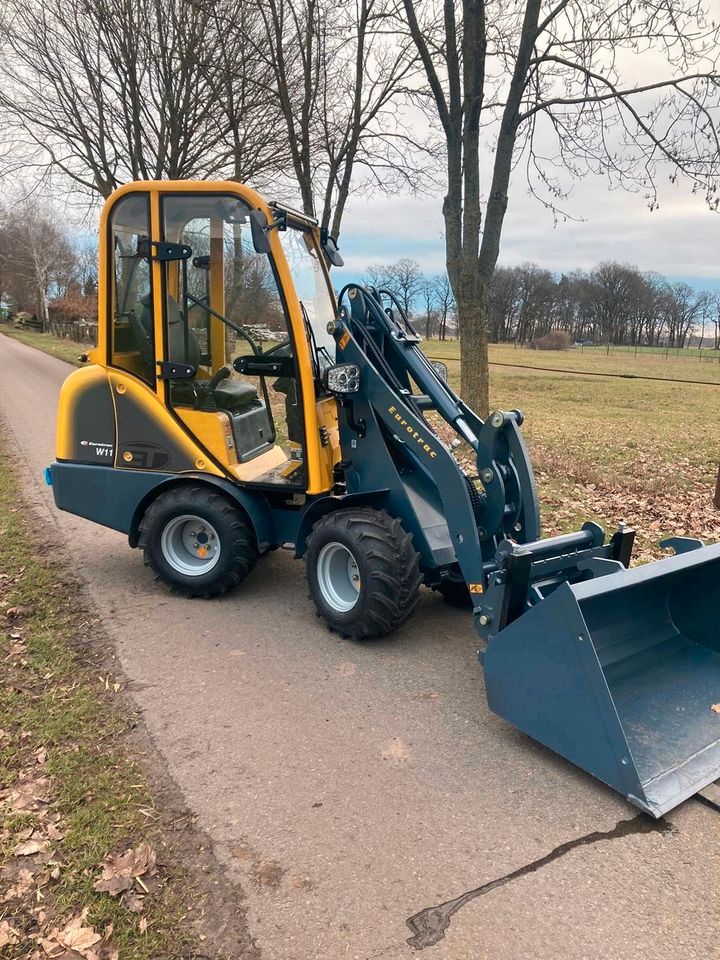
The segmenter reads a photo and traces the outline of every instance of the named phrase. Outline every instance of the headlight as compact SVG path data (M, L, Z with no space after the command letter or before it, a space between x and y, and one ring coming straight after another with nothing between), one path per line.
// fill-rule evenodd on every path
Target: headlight
M360 369L357 364L349 363L334 365L328 369L325 374L325 383L326 387L329 392L342 395L346 394L350 394L358 392L360 384Z

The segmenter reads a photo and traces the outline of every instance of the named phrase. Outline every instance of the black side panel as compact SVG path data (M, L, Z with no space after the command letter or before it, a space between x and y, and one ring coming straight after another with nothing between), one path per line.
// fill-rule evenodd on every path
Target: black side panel
M117 466L124 469L153 470L177 473L196 469L195 459L183 446L184 435L160 404L144 403L129 391L123 394L115 392L115 400L117 413L118 445ZM175 437L168 431L168 427L174 428Z
M52 466L52 487L56 506L60 509L85 518L107 527L126 533L130 532L135 511L139 502L155 487L173 477L167 474L117 470L111 466L105 469L77 463L54 462Z
M79 463L112 465L114 458L115 432L114 412L108 379L103 375L89 379L72 397L73 408L72 412L71 459Z

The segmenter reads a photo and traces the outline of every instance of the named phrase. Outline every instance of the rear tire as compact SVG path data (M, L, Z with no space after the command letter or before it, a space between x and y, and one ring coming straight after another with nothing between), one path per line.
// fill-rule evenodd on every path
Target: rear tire
M376 638L390 633L408 620L417 605L421 580L418 554L414 549L411 536L404 530L399 520L391 518L386 512L368 508L347 508L328 514L315 524L307 544L306 567L310 593L319 614L332 630L357 641Z
M151 567L158 578L174 592L190 597L210 597L222 595L238 586L252 571L258 556L255 533L245 514L223 497L204 485L178 487L161 495L151 503L144 516L139 528L139 545L143 550L145 564Z

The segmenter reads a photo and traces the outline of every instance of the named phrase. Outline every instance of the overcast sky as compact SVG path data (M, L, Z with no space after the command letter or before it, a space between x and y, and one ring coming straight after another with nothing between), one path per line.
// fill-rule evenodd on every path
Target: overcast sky
M662 184L659 209L651 212L643 195L608 189L605 179L590 177L576 184L565 206L573 216L585 218L580 222L553 223L553 216L528 194L521 179L511 192L500 257L501 264L512 265L531 260L556 272L590 268L601 261L613 259L634 264L642 270L655 270L672 279L682 279L701 289L720 290L720 213L710 213L700 195L692 196L688 183ZM357 274L373 263L389 262L406 255L417 260L428 274L444 270L444 241L441 208L442 194L418 199L406 196L351 201L344 218L341 245L348 273Z
M528 193L520 168L510 191L499 262L507 266L532 261L557 272L592 268L596 263L612 259L633 264L645 271L657 271L672 279L684 280L701 289L720 290L720 213L709 212L701 193L693 196L689 182L669 183L669 169L657 179L660 207L651 213L644 195L611 188L603 177L588 177L573 184L563 208L579 221L567 221L554 226L553 215ZM441 207L444 184L439 175L437 195L418 199L406 196L352 200L345 213L341 246L350 273L362 272L370 263L387 262L405 255L417 259L428 274L444 270L444 243ZM673 74L657 45L638 54L618 51L617 62L626 85L654 83ZM490 178L488 142L483 153L483 181L487 190ZM707 9L716 22L720 20L720 0L706 0ZM543 135L540 144L548 155L556 152ZM606 131L607 142L612 142L612 131Z

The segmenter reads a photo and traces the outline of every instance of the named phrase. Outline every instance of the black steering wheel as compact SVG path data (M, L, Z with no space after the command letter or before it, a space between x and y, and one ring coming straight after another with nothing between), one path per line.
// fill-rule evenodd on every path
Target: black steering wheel
M231 375L231 369L227 366L223 366L206 382L206 390L210 392L214 391L219 384L225 379Z

